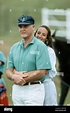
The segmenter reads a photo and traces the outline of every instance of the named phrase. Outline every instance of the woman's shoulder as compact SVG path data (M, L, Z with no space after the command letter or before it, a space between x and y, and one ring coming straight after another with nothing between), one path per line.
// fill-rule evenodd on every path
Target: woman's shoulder
M52 55L56 56L54 49L48 46L49 55L50 54L54 54Z
M48 46L48 50L54 53L55 53L54 49Z

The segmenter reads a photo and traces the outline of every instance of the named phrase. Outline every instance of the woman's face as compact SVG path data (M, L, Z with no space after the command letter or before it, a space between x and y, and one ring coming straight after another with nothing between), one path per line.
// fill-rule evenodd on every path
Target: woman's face
M47 40L48 31L43 27L39 27L36 33L36 37L44 42Z

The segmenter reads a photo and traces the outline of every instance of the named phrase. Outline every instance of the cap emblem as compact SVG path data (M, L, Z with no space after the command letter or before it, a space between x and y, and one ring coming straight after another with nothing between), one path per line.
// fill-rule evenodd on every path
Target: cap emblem
M23 18L22 21L23 22L27 19Z

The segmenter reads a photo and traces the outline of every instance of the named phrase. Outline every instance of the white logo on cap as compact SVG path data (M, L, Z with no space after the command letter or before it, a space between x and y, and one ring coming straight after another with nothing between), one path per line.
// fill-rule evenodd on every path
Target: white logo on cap
M22 21L23 22L27 19L23 18Z

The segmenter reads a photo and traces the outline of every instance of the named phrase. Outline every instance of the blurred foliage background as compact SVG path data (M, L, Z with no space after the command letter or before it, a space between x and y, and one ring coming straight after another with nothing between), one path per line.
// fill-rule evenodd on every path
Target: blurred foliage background
M61 1L55 0L13 0L15 1L9 0L0 0L0 50L3 51L6 57L7 58L9 50L10 50L10 48L15 42L20 40L21 39L18 31L17 23L17 19L20 15L24 14L26 15L30 15L34 17L35 21L35 28L36 28L40 25L41 25L42 20L41 16L41 12L42 8L55 9L63 9L65 10L70 8L70 0L59 0ZM12 85L13 83L9 80L6 78L5 73L4 71L4 75L3 76L5 80L7 85L7 89L10 103L10 105L14 104L12 102L11 95L12 89ZM59 76L56 76L54 80L57 88L57 94L58 100L59 102L60 94L60 80ZM64 105L70 105L70 91L69 91L65 101ZM6 71L6 65L5 67L5 71ZM15 54L16 56L16 53Z

